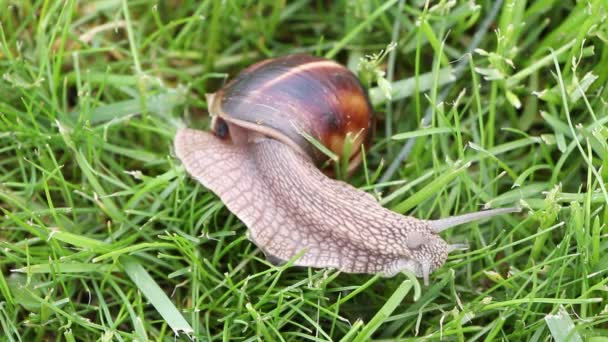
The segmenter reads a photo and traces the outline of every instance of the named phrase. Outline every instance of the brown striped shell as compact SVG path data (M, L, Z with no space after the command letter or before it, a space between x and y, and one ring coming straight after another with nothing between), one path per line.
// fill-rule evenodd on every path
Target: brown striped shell
M360 160L361 145L367 142L371 134L373 111L367 93L353 73L343 66L331 60L307 55L298 54L265 60L251 66L244 70L217 92L208 96L209 111L215 119L213 128L217 135L223 135L224 127L217 124L217 118L225 120L229 123L280 141L306 155L320 166L329 158L309 141L308 135L321 143L340 158L344 157L346 136L352 137L350 148L350 169L356 167Z

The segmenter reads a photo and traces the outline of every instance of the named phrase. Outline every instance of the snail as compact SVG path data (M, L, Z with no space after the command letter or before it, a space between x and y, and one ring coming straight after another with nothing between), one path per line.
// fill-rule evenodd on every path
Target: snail
M331 178L319 168L327 158L305 136L312 137L341 158L349 158L351 170L361 161L360 147L370 139L372 120L372 108L366 92L354 74L342 65L327 59L305 55L289 55L256 63L244 70L214 94L207 95L212 132L182 128L178 129L174 142L175 153L191 176L217 195L223 202L248 228L248 238L258 246L272 263L279 264L295 258L294 265L335 269L348 273L378 273L388 277L405 270L413 272L428 284L430 274L444 264L448 254L456 246L448 244L437 234L448 227L519 210L515 208L493 209L436 220L424 220L402 215L381 206L373 196L342 181ZM346 136L354 136L351 155L343 155Z

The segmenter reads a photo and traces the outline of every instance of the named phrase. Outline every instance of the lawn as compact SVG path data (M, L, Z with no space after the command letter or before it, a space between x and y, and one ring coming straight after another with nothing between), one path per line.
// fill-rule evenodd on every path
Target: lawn
M235 1L231 0L0 0L0 299L0 341L172 341L177 340L276 341L398 341L417 340L608 341L608 47L608 1L442 0ZM178 127L208 128L206 93L214 92L246 66L263 59L301 52L333 59L354 71L368 90L376 113L376 130L363 164L346 181L376 197L386 208L423 219L447 217L488 208L521 206L522 211L456 227L440 233L447 242L469 245L451 253L444 266L432 273L428 286L407 271L390 278L301 267L273 266L247 237L246 228L212 192L190 178L173 151L173 138Z

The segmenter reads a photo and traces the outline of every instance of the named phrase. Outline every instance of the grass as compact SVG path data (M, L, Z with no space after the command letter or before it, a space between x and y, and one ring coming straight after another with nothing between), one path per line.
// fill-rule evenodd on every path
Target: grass
M331 340L456 340L607 341L608 332L608 192L608 110L607 1L536 1L504 0L492 21L493 1L330 1L148 1L102 0L86 1L0 0L0 325L2 341L175 340ZM229 75L262 58L300 52L331 57L356 70L361 58L384 50L392 42L398 44L384 59L361 71L378 111L377 131L364 165L347 181L368 191L381 193L382 205L420 218L441 217L478 210L483 206L523 206L524 212L450 230L442 234L449 243L468 242L470 249L453 253L444 267L432 274L428 288L406 274L387 279L378 276L340 274L334 271L270 265L245 235L245 227L208 191L189 178L170 151L176 126L207 127L205 93L215 91ZM378 80L378 69L391 71Z

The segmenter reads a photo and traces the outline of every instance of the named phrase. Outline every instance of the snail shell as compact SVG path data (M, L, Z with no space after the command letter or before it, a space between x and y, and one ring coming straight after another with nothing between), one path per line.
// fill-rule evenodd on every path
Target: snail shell
M340 158L344 158L346 138L351 137L349 169L353 169L359 164L361 157L361 145L368 142L371 136L373 112L367 93L354 74L342 65L327 59L300 54L270 59L254 64L243 71L216 93L207 96L210 112L213 118L212 128L220 137L224 131L222 119L229 123L280 141L307 156L317 165L323 164L329 158L307 140L306 134L318 141ZM234 136L236 129L229 130L233 134L232 139L239 140Z

